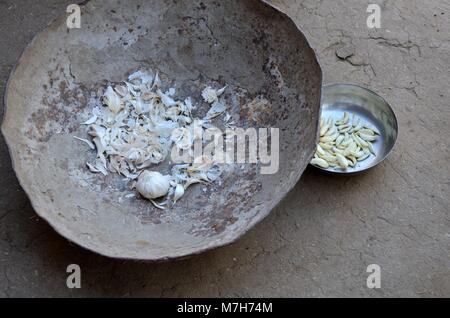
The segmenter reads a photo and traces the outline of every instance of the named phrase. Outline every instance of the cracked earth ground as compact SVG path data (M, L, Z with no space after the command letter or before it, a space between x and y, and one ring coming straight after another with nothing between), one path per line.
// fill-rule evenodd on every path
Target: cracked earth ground
M165 264L147 264L110 260L80 249L59 236L43 221L36 216L15 177L3 138L0 143L0 297L64 296L69 297L92 296L186 296L291 296L434 297L450 296L450 136L450 2L446 0L369 0L331 0L313 1L277 0L272 2L291 15L315 48L324 71L324 82L352 82L371 88L387 99L397 114L400 126L399 141L394 153L380 166L366 174L350 177L334 177L309 168L297 186L263 223L234 245L183 261ZM0 0L0 78L0 90L3 94L5 82L12 67L35 32L41 29L53 18L64 13L67 5L74 1L60 0L30 1ZM82 290L68 290L65 283L67 264L78 263L82 269ZM366 286L366 267L374 262L382 268L382 289L370 291ZM382 28L373 32L366 27L367 7L371 3L379 3L382 9Z

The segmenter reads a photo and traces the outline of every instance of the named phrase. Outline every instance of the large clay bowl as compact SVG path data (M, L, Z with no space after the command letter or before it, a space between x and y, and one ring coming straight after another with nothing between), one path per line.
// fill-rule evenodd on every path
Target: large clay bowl
M232 243L265 217L295 185L314 153L320 112L321 72L314 52L303 35L289 18L266 3L255 0L200 1L162 0L91 0L82 5L81 29L68 29L65 15L37 35L24 53L11 76L7 87L6 112L2 129L9 147L15 171L36 212L64 237L88 249L109 257L144 260L165 260L188 256ZM223 181L207 188L206 194L202 186L192 187L176 207L166 211L157 210L147 201L139 199L124 199L123 195L127 189L119 176L99 177L88 172L85 165L93 156L82 143L74 141L73 136L83 136L86 129L79 124L87 119L91 108L91 98L108 81L122 81L130 72L144 67L159 70L163 77L171 79L180 89L180 94L191 94L206 83L217 82L246 90L247 98L239 99L233 110L242 127L272 127L280 129L280 165L277 174L262 175L258 164L235 169L223 177ZM260 95L269 99L263 109L254 109L248 101Z

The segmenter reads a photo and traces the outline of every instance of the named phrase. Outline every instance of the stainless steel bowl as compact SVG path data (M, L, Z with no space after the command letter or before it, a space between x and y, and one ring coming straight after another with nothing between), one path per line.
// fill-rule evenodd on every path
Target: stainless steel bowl
M381 97L368 89L356 85L348 84L331 84L323 87L322 96L322 118L332 118L337 120L342 118L345 112L356 115L368 124L376 128L380 134L380 138L373 144L376 156L371 156L364 161L360 162L354 167L350 167L346 169L336 168L331 168L325 169L315 166L319 169L338 174L349 174L362 172L372 168L384 161L394 148L398 134L398 124L397 119L390 105Z

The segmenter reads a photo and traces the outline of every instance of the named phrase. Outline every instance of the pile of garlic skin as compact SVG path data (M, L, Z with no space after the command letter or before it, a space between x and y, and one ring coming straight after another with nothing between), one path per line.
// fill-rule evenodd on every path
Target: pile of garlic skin
M166 92L161 91L162 83L159 75L144 71L139 71L129 76L128 80L120 84L108 86L99 103L94 109L91 118L82 125L88 125L88 134L92 140L75 137L79 141L85 142L92 150L97 150L97 155L95 161L86 165L92 173L108 174L113 173L121 175L129 181L131 189L136 189L145 198L150 200L157 208L164 209L171 199L175 203L182 197L189 186L198 183L209 183L215 181L222 172L222 167L204 155L195 159L192 164L174 165L170 175L164 175L154 169L167 158L174 146L181 150L191 152L196 138L202 138L203 129L213 128L211 120L223 114L225 126L229 127L234 124L222 96L227 88L215 89L207 86L201 96L212 107L203 119L193 117L192 112L195 108L190 97L182 101L174 99L175 89L171 88ZM158 203L154 200L164 198L164 202Z
M315 155L310 163L321 168L327 169L331 167L336 168L346 169L350 167L355 167L357 163L367 159L372 155L376 156L372 143L378 139L379 133L374 129L368 125L363 123L361 119L353 115L352 123L350 120L350 114L345 111L344 116L341 120L336 121L331 118L327 120L322 118L320 132L320 138Z

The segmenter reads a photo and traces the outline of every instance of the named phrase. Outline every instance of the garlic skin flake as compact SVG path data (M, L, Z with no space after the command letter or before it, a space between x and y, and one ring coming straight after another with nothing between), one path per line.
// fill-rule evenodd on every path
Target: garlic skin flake
M185 193L185 189L182 185L178 184L176 186L173 200L175 204L181 197L183 197Z
M104 96L104 100L105 106L106 104L113 114L118 114L123 107L123 103L121 99L111 86L108 86Z
M218 100L214 102L213 103L211 108L208 112L205 119L213 119L219 116L224 113L227 109L227 107L223 101L220 101Z
M208 87L205 88L202 93L202 96L205 102L212 104L215 102L217 102L219 97L224 93L227 87L228 86L226 86L221 89L217 90L208 86Z
M86 139L80 138L76 136L74 136L74 140L75 139L79 141L83 142L89 146L89 148L91 148L93 150L97 149L96 148L94 144L90 141Z
M169 192L170 186L170 176L163 176L161 173L153 171L143 171L139 177L136 187L139 193L145 198L151 200L159 198L165 196Z

